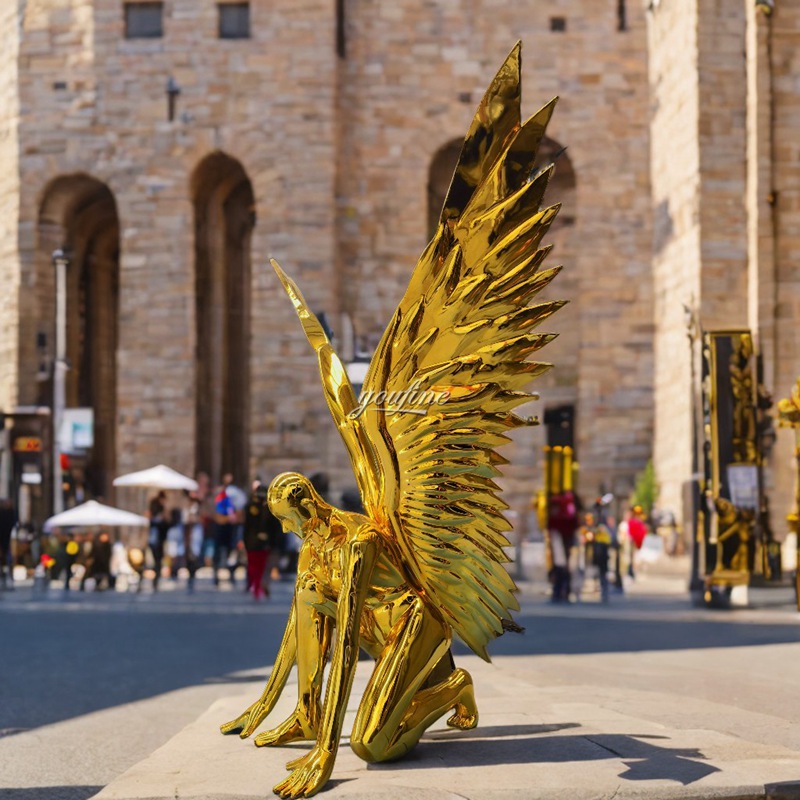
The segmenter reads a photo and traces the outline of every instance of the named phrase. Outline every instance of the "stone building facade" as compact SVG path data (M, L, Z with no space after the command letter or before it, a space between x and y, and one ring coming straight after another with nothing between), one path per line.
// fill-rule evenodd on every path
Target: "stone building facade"
M800 58L800 1L778 0L774 3L739 3L663 0L651 2L648 17L648 47L652 113L651 128L655 312L654 457L661 485L661 503L680 508L682 484L691 474L692 403L692 353L686 334L684 306L690 307L705 330L750 328L763 358L764 384L776 399L788 396L800 372L798 268L800 253L800 147L795 127L800 123L800 89L797 82ZM783 519L793 499L792 436L780 432L765 473L777 536L783 538ZM695 366L699 357L697 345L693 352Z
M776 0L777 10L768 21L747 2L702 4L697 0L654 0L648 9L631 0L478 1L230 0L30 0L0 8L0 280L0 410L51 404L55 287L51 251L62 246L70 252L67 335L70 364L66 404L94 407L96 437L89 467L96 491L108 496L113 475L165 461L183 472L233 470L240 481L290 468L331 473L335 490L352 485L348 462L324 405L314 359L267 260L276 256L332 327L347 361L372 351L425 244L462 137L485 87L515 41L523 40L523 115L560 95L545 149L558 159L548 200L565 204L551 235L552 261L566 266L550 293L571 301L548 325L560 335L545 354L557 367L540 380L536 412L573 407L581 493L590 500L600 490L627 496L635 475L654 453L666 505L678 507L680 485L691 473L690 359L680 304L694 302L707 328L734 321L762 329L775 393L786 393L794 378L792 322L800 312L789 292L797 246L797 153L775 132L794 125L799 93L791 83L799 1ZM541 450L547 431L542 426L518 433L506 479L512 509L524 516L531 493L542 485ZM766 187L778 179L780 214L767 204ZM675 58L688 41L692 58Z

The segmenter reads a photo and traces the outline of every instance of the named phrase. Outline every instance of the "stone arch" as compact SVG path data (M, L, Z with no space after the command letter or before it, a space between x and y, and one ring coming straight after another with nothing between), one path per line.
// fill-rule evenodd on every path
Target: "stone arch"
M114 195L105 183L85 173L58 176L47 185L41 200L37 222L38 339L51 354L55 352L55 279L51 259L54 249L62 248L69 258L66 292L66 352L69 369L66 375L66 407L85 407L94 409L94 444L84 453L73 454L71 473L75 486L83 485L89 495L110 497L116 468L117 354L119 318L119 268L120 226ZM40 400L49 406L52 401L52 382L51 378L39 384Z
M553 163L554 171L549 183L546 200L548 204L559 202L564 203L564 209L558 216L551 229L551 233L555 233L562 228L574 224L573 200L576 181L574 168L563 146L555 140L545 136L541 142L534 167L534 172ZM433 157L429 166L427 193L427 232L430 239L435 232L441 212L463 144L462 139L454 139L442 146Z
M196 469L207 472L215 481L229 471L240 484L247 480L249 469L249 432L251 281L251 238L255 220L255 203L252 184L242 164L219 150L207 156L196 167L191 179L191 193L194 209L195 245L196 348Z
M553 284L544 290L542 299L570 298L570 302L558 313L554 327L559 333L558 338L547 347L545 360L554 362L558 366L537 380L537 387L543 401L533 413L538 413L545 424L532 430L531 439L533 456L538 459L545 444L570 444L573 448L576 461L581 457L578 434L581 423L580 415L575 413L580 407L579 383L582 325L581 308L585 301L582 295L581 279L577 269L578 257L576 235L569 229L576 225L577 191L577 176L570 158L562 143L546 135L541 141L533 171L555 165L545 194L545 206L561 203L562 207L546 236L545 243L553 245L553 251L545 265L551 267L562 263L566 267ZM569 417L569 430L559 432L567 438L563 441L554 435L553 425L561 426L565 415Z
M462 139L454 139L444 145L436 152L431 161L428 174L427 195L427 231L428 239L432 238L437 228L442 210L463 143Z
M541 394L542 402L525 408L521 413L547 417L557 410L576 407L578 403L578 381L580 345L580 279L576 269L566 269L559 276L556 284L545 289L540 299L575 298L558 316L559 337L546 348L545 360L558 364L558 369L547 373L537 380L535 388ZM555 246L546 266L571 265L575 262L575 238L568 229L576 223L576 174L569 156L560 142L545 135L540 144L533 170L533 174L553 163L554 168L545 197L545 206L562 203L562 208L547 234L545 243ZM427 221L429 238L434 234L462 146L462 139L455 139L442 146L433 157L429 166ZM547 425L521 429L514 438L516 448L507 476L521 485L530 480L530 475L537 470L547 435Z
M541 141L534 167L535 171L546 167L550 164L554 164L554 170L549 182L545 199L546 204L562 203L562 209L551 227L550 234L555 234L563 228L575 225L575 198L576 178L575 171L566 149L561 143L545 135Z

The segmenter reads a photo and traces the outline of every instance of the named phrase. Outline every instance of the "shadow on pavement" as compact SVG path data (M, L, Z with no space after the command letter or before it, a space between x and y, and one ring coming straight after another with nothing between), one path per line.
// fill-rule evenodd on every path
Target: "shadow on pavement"
M49 786L47 787L39 787L11 789L5 788L1 790L3 800L87 800L102 790L103 786Z
M397 769L437 768L443 765L462 767L473 766L496 766L506 764L559 763L620 759L627 768L618 774L623 779L632 781L651 780L669 780L688 785L720 770L706 761L702 752L692 748L675 749L654 744L655 739L669 741L669 737L657 737L646 735L594 734L590 735L570 734L550 736L537 735L537 729L579 728L575 723L566 723L562 726L500 726L476 731L472 739L463 736L433 739L430 735L405 759L392 765L370 765L370 768Z
M556 732L562 730L582 727L580 723L563 723L559 724L520 725L510 726L480 726L471 730L464 731L451 729L426 732L424 741L459 741L465 739L493 739L509 737L531 736Z

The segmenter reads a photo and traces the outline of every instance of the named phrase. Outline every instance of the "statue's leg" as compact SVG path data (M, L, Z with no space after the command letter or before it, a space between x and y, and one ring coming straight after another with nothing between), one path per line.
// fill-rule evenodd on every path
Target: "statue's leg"
M322 601L321 596L311 588L298 586L295 597L296 613L298 700L294 711L287 719L275 728L260 734L254 739L256 746L272 746L299 740L315 740L321 713L321 693L325 663L330 649L333 620L318 611L314 606Z
M417 600L392 629L360 704L351 738L351 748L363 759L371 762L398 759L414 746L428 727L450 709L456 711L447 723L460 728L471 728L477 724L478 715L471 678L464 669L453 669L444 679L426 687L427 678L447 654L451 643L450 629Z

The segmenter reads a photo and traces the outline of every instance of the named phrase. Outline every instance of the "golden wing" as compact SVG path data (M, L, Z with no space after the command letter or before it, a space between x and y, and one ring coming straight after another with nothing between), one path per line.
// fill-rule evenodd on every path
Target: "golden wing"
M519 88L520 44L516 45L480 104L467 136L444 207L437 233L419 260L408 289L378 347L363 386L361 422L380 463L382 493L378 503L386 517L385 533L394 541L416 589L430 600L465 643L488 661L486 643L502 633L517 605L515 585L505 568L508 524L495 480L506 460L496 453L511 429L533 422L516 416L511 410L532 398L523 388L551 365L525 360L555 337L533 330L564 303L528 303L560 270L539 270L550 247L538 248L559 207L539 209L552 167L532 176L534 158L556 101L551 102L524 124L520 125Z

